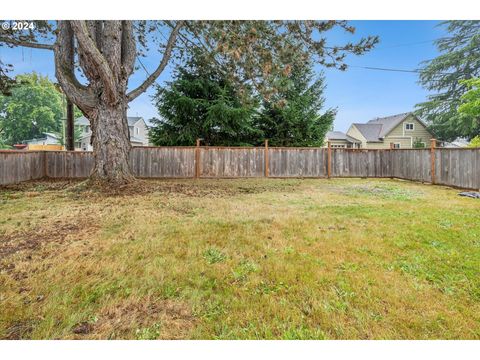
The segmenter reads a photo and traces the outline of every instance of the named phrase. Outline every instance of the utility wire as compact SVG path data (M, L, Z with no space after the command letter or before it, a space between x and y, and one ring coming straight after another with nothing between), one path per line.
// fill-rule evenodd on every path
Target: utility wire
M416 42L409 43L399 44L388 46L380 46L376 48L373 48L373 50L378 50L394 48L400 47L404 47L418 45L427 43L431 43L437 40L438 39L430 39L432 40L427 40Z
M348 67L355 68L365 69L370 70L385 71L396 72L415 73L420 73L423 71L419 70L399 69L389 68L371 67L367 66L363 66L347 65ZM439 73L437 74L446 75L452 75L452 73Z

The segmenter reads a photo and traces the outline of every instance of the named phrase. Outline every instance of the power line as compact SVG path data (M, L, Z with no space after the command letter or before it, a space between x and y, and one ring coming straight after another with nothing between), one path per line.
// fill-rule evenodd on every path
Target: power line
M429 39L431 40L426 40L422 41L409 43L399 44L388 46L382 46L375 48L372 49L374 50L378 50L394 48L401 47L411 46L423 44L427 43L431 43L437 40L438 39Z
M347 65L348 67L365 69L369 70L386 71L395 72L414 73L420 73L423 71L419 70L400 69L388 68L375 67L363 66ZM446 75L452 75L452 73L439 73L437 74Z
M140 59L140 56L137 56L137 59L139 63L147 75L147 78L152 75L150 73ZM161 87L162 85L156 80L158 80L158 76L155 80L155 83L159 86Z

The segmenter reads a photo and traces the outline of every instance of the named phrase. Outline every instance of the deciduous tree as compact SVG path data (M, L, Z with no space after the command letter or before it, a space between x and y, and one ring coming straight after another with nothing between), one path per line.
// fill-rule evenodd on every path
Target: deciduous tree
M15 84L9 89L10 95L0 95L0 136L3 140L5 144L12 145L28 139L37 138L42 136L44 132L62 133L62 119L64 115L64 109L62 95L55 86L48 78L35 73L16 76Z

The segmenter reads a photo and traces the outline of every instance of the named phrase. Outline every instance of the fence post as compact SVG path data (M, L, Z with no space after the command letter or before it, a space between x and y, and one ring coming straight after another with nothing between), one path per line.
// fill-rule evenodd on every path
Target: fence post
M48 158L47 151L43 150L44 166L44 178L48 178Z
M264 156L265 164L264 163L265 169L265 177L269 177L269 154L268 145L268 141L266 138L265 143L265 152Z
M331 176L331 143L332 142L328 141L327 156L327 178L330 178Z
M200 176L200 139L198 139L196 140L195 157L195 178L199 178Z
M430 149L431 155L430 153L431 161L431 183L434 184L435 184L435 155L436 139L432 138L431 140Z

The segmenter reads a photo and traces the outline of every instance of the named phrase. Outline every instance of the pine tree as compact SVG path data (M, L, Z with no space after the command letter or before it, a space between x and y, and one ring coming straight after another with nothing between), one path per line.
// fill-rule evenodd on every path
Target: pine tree
M329 109L321 113L325 100L323 94L325 88L323 74L315 78L314 72L310 64L305 64L293 68L282 81L288 82L287 86L279 86L280 91L268 99L264 100L261 114L258 118L257 125L272 146L322 146L327 132L332 126L336 113L336 109Z
M436 41L437 48L442 54L431 60L424 62L420 77L420 84L426 89L436 93L429 96L427 101L417 105L417 114L428 122L436 136L442 140L450 141L460 136L470 138L480 134L480 119L465 113L457 112L458 108L461 103L461 97L469 88L463 80L480 77L480 21L448 21L441 24L447 27L449 35Z
M252 117L255 106L250 93L246 92L241 96L234 86L219 69L206 62L198 53L194 53L186 65L177 69L174 79L164 87L157 87L157 91L154 97L154 102L162 119L152 119L153 126L148 134L153 144L166 146L181 145L193 145L198 138L202 139L204 144L229 146L240 145L253 145L257 140L259 133L253 128Z

